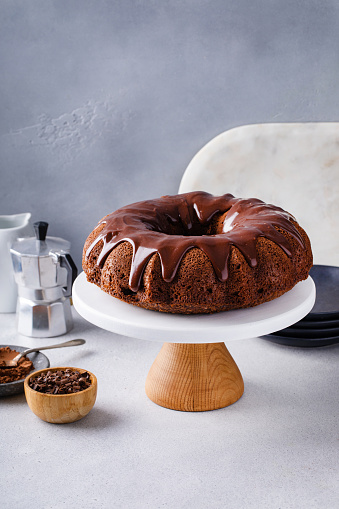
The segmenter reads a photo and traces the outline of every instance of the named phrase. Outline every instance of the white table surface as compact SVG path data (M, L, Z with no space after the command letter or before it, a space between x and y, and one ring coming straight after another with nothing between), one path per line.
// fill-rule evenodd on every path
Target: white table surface
M213 508L326 509L337 508L339 500L338 420L339 416L338 393L338 363L339 345L312 349L284 347L256 338L227 342L227 346L244 376L245 392L241 399L232 406L211 412L191 413L172 411L156 405L147 398L144 387L147 372L161 347L160 343L129 338L102 330L88 323L73 310L75 326L72 332L59 338L41 339L27 338L16 333L14 314L0 314L1 342L31 347L78 337L86 338L87 343L82 347L46 351L52 366L68 365L89 369L98 377L98 395L96 404L88 416L73 424L55 425L42 422L28 408L23 394L0 399L1 458L0 493L6 493L0 504L2 509L79 507L84 503L86 508Z

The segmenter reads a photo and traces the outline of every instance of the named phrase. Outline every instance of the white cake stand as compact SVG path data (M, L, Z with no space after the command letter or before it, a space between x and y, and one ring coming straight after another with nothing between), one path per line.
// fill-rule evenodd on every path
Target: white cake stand
M243 393L244 388L242 376L235 362L226 348L224 341L249 338L268 334L291 325L305 316L313 307L315 300L315 285L311 278L297 284L293 289L277 299L256 307L207 315L183 315L162 313L143 309L123 302L103 292L95 285L87 282L85 274L81 272L73 286L73 302L76 309L86 320L103 329L126 336L157 341L164 343L148 374L146 381L146 393L151 400L162 406L176 410L195 411L211 410L227 406L238 400Z

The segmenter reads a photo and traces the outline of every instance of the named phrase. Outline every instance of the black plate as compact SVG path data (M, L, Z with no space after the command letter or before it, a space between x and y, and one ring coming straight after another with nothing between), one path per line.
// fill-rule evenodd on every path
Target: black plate
M300 329L308 329L315 328L319 329L338 328L339 330L339 320L308 320L305 318L294 324L293 323L293 328Z
M314 328L310 329L298 329L293 327L289 327L271 334L276 335L283 337L290 338L299 338L308 339L306 338L312 339L311 338L315 339L328 338L339 337L339 328L321 329Z
M18 394L24 392L24 379L20 380L3 384L0 384L0 397L5 396L10 396ZM32 361L34 368L32 371L36 371L42 369L48 368L50 365L49 359L43 354L39 352L32 352L26 356ZM28 349L30 347L25 347L13 345L0 345L0 348L8 346L13 350L16 350L17 352L21 352Z
M310 275L316 284L316 299L314 307L305 319L310 321L317 320L339 320L339 267L323 265L315 265L311 268Z
M315 304L310 313L301 320L292 326L269 335L261 337L272 342L284 345L302 347L308 347L325 346L339 343L339 267L323 265L314 265L310 271L310 275L314 281L316 286L316 299Z
M262 336L261 338L274 343L286 346L299 347L304 347L308 348L313 347L320 347L332 345L339 343L339 337L316 339L291 338L283 337L271 334L266 336Z

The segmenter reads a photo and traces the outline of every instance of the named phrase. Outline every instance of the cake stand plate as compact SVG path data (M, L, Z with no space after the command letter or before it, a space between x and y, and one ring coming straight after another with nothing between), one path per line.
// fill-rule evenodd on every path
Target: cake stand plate
M163 342L164 344L148 374L146 382L146 393L151 400L162 406L176 410L195 411L211 410L228 406L240 398L244 389L242 376L236 364L225 346L224 341L262 336L289 326L308 314L315 302L315 286L311 277L299 283L290 291L273 301L251 308L205 315L183 315L162 313L143 309L123 302L103 292L95 285L87 282L85 273L81 273L74 282L72 298L75 308L86 320L103 329L126 336Z

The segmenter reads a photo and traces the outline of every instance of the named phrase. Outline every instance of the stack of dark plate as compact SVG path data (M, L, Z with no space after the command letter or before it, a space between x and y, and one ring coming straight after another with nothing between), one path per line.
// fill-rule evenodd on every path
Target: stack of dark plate
M314 265L311 270L310 274L316 286L316 299L315 304L311 312L298 322L284 329L262 337L269 341L279 344L300 347L315 347L331 345L339 342L339 267L320 265Z

